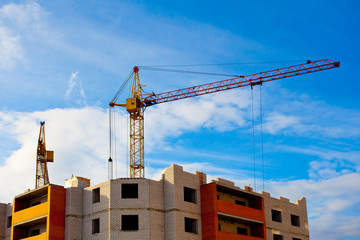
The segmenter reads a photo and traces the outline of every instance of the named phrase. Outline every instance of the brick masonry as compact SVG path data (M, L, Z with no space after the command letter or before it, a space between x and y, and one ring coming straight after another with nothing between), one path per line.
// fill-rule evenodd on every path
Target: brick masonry
M89 187L89 180L82 178L75 179L66 187L65 240L89 240L120 239L153 240L202 240L201 197L200 186L207 183L206 174L198 172L193 173L185 172L181 166L174 164L164 170L160 180L121 178L106 181ZM288 199L282 197L273 199L267 192L255 193L248 187L243 187L242 191L248 191L264 199L266 231L267 238L272 239L273 234L282 234L285 240L290 240L294 237L304 240L309 240L308 223L306 205L306 199L302 198L295 203L290 203ZM12 204L0 204L0 240L10 240L11 228L7 228L7 218L12 215ZM122 230L122 215L138 215L138 230ZM138 184L138 198L122 198L122 184ZM196 220L196 233L185 232L185 218ZM237 190L241 190L233 182L220 178L210 181ZM184 187L195 190L195 202L184 201ZM282 211L282 223L272 221L271 210ZM300 217L300 226L292 226L290 214ZM100 201L93 202L93 189L100 189ZM95 219L99 219L99 233L93 233L93 224ZM225 200L230 197L224 194L219 197ZM239 198L238 200L247 200Z

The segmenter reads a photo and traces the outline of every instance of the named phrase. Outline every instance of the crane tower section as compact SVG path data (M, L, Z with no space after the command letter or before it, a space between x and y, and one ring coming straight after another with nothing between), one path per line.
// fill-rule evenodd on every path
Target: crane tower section
M41 122L40 130L37 149L36 170L36 179L35 188L38 188L46 185L50 183L49 178L47 166L47 162L53 162L54 160L54 151L47 151L46 149L45 136L45 122Z
M135 66L133 69L133 79L130 98L126 99L126 104L121 104L117 103L116 104L114 100L110 103L110 107L117 106L125 107L129 114L130 126L130 175L131 178L144 178L144 114L145 106L143 100L142 86L140 83L138 72L139 72L139 68Z

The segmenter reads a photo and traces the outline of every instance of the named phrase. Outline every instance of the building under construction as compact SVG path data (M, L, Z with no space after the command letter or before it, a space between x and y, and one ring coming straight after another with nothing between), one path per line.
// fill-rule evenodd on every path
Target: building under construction
M63 187L51 184L20 194L14 198L13 204L0 204L0 240L40 240L44 239L89 240L93 239L103 240L107 239L148 240L198 240L202 239L207 240L261 240L265 239L284 240L309 240L309 235L306 202L305 197L293 204L286 198L272 198L268 192L255 192L249 187L238 188L233 182L219 178L207 182L205 173L199 172L191 173L183 171L182 167L178 165L172 165L164 171L160 180L125 178L113 179L91 186L89 179L78 177L68 180Z
M132 75L129 76L110 103L111 107L117 106L126 107L130 121L130 178L112 178L111 141L110 139L109 180L92 186L89 179L78 177L67 180L64 186L50 184L47 169L47 162L53 162L53 151L47 151L45 144L44 121L41 125L37 151L36 186L34 190L29 190L15 197L12 204L0 204L0 240L110 240L120 239L131 240L263 240L309 240L309 234L306 201L305 197L291 204L287 198L272 198L268 192L254 192L251 187L246 186L242 188L235 186L234 182L219 178L208 181L205 173L199 172L191 173L183 171L182 167L174 164L164 170L159 181L144 178L144 109L153 105L246 86L253 87L262 83L340 67L340 63L327 59L316 61L307 61L306 63L245 76L238 76L225 80L158 94L143 95L138 73L140 68L134 67L131 95L124 103L118 103L118 98ZM111 139L111 110L110 112L110 135Z

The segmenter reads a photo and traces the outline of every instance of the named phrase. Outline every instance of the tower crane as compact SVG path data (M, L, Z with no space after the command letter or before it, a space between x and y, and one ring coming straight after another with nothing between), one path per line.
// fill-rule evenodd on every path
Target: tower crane
M144 178L144 112L147 107L158 104L217 92L248 86L252 88L256 85L262 85L262 83L312 73L340 67L340 63L329 59L313 61L309 60L305 63L277 69L229 79L176 90L157 94L152 93L147 95L143 94L142 86L139 79L139 67L135 66L133 69L133 78L130 98L126 99L126 103L117 103L118 97L126 83L124 83L110 103L110 107L118 106L125 107L129 114L130 124L130 178Z
M48 151L46 150L45 137L45 122L43 121L44 122L40 122L40 131L38 141L37 151L36 168L36 179L35 188L38 188L46 185L50 183L49 178L47 166L47 162L53 162L54 160L54 151Z

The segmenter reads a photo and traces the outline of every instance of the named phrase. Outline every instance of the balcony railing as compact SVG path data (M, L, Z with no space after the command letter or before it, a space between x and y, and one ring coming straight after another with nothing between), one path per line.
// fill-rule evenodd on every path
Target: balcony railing
M260 222L265 222L265 217L263 211L258 209L253 208L240 205L220 200L217 200L217 211L220 212L228 214L237 216L243 218L254 220Z
M34 236L32 236L27 238L23 238L20 240L46 240L48 237L47 233L42 233L42 234Z
M219 239L226 240L264 240L264 238L260 237L250 236L246 235L242 235L234 233L227 232L221 231L218 232Z
M15 212L13 216L13 224L15 225L20 224L23 222L28 222L32 220L33 219L38 219L48 214L48 202L44 202L44 203L31 207Z

